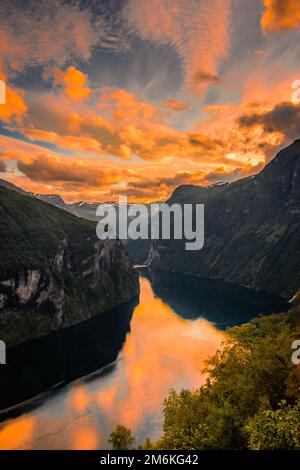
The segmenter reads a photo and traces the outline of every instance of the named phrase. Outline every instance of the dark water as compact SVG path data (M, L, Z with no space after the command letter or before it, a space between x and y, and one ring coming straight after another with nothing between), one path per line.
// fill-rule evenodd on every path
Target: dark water
M257 316L281 312L290 308L290 304L280 297L263 292L256 291L233 284L217 280L204 279L177 273L170 273L159 271L152 271L143 268L141 272L150 279L152 286L155 295L160 298L172 308L174 312L186 319L192 320L203 317L216 325L219 329L225 329L231 326L242 324Z
M223 340L225 327L244 323L254 316L286 310L290 305L280 298L218 281L210 281L173 273L155 272L140 268L141 295L139 303L135 300L117 307L81 324L24 344L7 351L7 366L0 366L0 410L28 400L23 404L0 413L0 449L22 448L27 449L84 449L107 448L107 439L112 429L119 423L132 428L139 442L147 437L156 438L160 435L162 422L162 403L170 388L199 387L206 379L201 373L205 359L216 351Z

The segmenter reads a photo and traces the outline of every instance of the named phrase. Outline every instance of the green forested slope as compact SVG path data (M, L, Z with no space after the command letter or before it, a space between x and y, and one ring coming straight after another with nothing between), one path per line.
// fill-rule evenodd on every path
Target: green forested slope
M0 187L0 338L7 341L8 345L18 343L83 320L131 298L138 293L138 276L130 264L121 243L117 240L99 241L96 236L96 223L79 218L46 203Z

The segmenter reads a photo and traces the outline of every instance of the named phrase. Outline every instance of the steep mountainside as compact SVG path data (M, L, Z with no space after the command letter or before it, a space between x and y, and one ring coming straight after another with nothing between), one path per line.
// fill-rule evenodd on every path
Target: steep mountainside
M8 181L1 179L0 180L0 186L6 188L6 189L10 189L14 191L18 192L24 195L27 195L32 194L25 191L21 188Z
M116 212L118 221L119 203L109 201L101 203L99 202L91 202L81 201L73 203L66 203L63 198L59 195L55 194L41 194L29 192L24 191L23 189L5 180L0 179L0 186L13 190L22 194L28 196L41 200L65 210L66 211L79 217L88 220L95 221L99 221L99 217L95 214L97 209L100 204L106 205L108 211L112 211L112 206ZM135 253L135 243L132 243L132 255L136 254ZM123 243L126 244L128 240L123 240ZM150 210L150 205L147 205L148 210ZM131 205L129 202L128 207ZM157 202L158 204L161 202ZM149 246L148 251L149 253Z
M257 175L240 180L230 184L216 185L209 187L181 186L174 191L168 203L200 203L205 204L205 244L201 251L185 251L184 244L181 240L164 241L160 240L152 243L148 260L152 267L168 271L172 270L212 278L217 278L273 293L279 294L289 298L293 296L300 286L300 140L296 140L293 144L278 153L276 157Z
M130 264L120 241L116 240L101 241L96 238L95 223L78 218L46 203L0 187L0 339L5 340L8 345L17 344L29 339L40 336L54 330L74 324L130 299L139 293L138 275Z
M44 194L28 193L28 195L44 201L57 207L59 207L63 209L68 210L68 205L66 204L61 196L56 194Z
M63 199L60 195L54 194L41 194L24 191L23 189L5 180L1 179L0 180L0 187L4 187L5 188L10 189L24 195L28 196L45 201L52 205L59 207L68 211L72 213L72 211L71 206L69 209L69 205L65 203Z

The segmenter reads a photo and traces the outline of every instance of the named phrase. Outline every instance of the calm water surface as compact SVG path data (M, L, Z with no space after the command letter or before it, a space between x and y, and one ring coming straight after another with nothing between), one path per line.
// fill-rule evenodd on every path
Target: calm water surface
M217 281L203 280L173 273L151 272L146 269L140 269L141 293L139 303L133 302L120 306L81 324L25 344L8 351L7 365L0 368L0 408L10 408L0 414L0 449L91 449L108 448L107 439L112 429L119 423L132 428L139 444L147 437L157 438L161 435L162 423L162 404L170 388L199 387L206 379L200 372L206 359L220 346L227 326L242 323L257 315L280 311L288 308L288 304L280 298ZM11 407L26 400L22 405Z

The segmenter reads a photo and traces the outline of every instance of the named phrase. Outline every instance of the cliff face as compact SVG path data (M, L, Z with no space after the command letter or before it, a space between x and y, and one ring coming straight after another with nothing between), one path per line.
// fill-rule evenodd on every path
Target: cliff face
M130 299L139 293L138 275L131 265L120 241L116 240L99 241L96 236L95 223L77 218L46 203L27 197L7 189L0 188L0 242L1 246L0 257L0 339L6 341L7 345L14 345L50 332L82 321Z
M209 187L181 186L175 190L168 203L205 204L205 241L203 249L199 251L185 251L182 240L156 241L152 243L148 261L153 268L169 271L173 270L216 279L217 278L290 298L299 290L300 282L300 141L295 141L292 145L281 151L258 175L227 184L216 185Z

